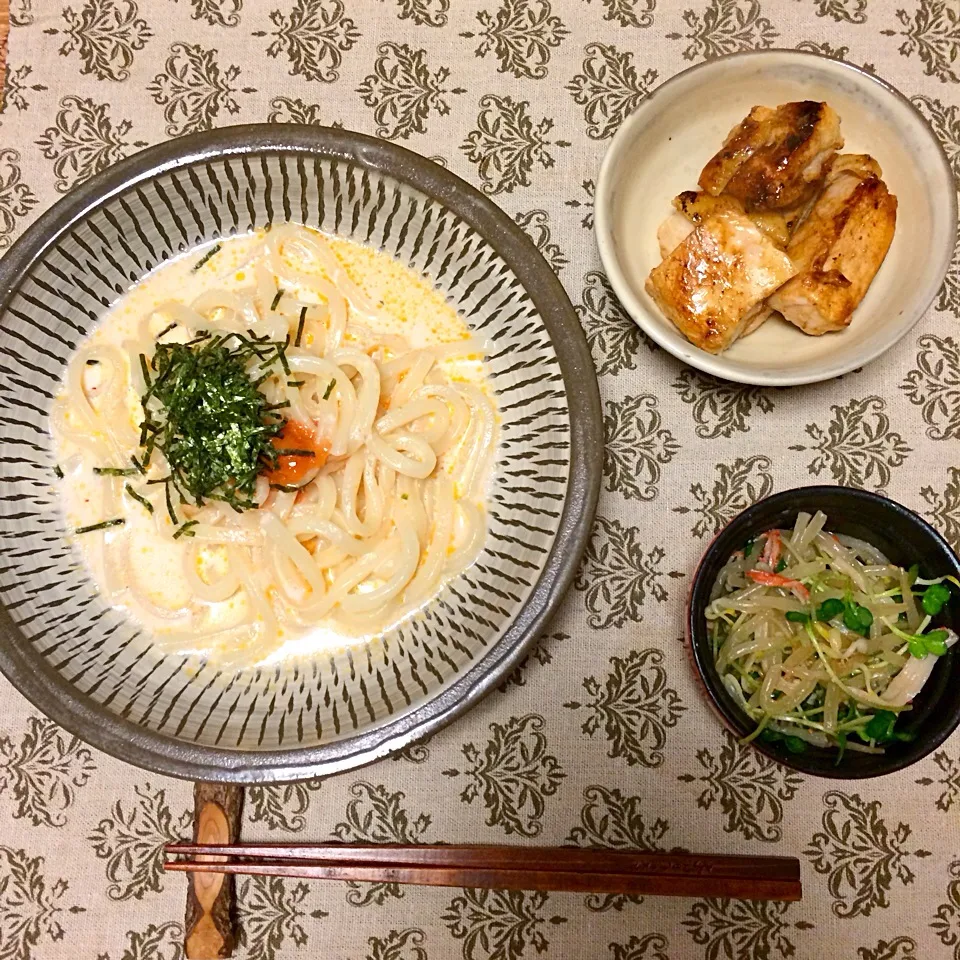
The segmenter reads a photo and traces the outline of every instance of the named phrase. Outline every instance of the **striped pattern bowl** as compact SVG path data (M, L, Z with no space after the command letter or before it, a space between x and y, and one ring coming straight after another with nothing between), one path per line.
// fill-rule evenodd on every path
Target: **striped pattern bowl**
M453 174L398 146L335 128L234 126L153 146L85 183L40 217L0 262L0 352L5 374L0 394L0 668L29 700L63 726L110 754L164 773L198 779L255 782L326 775L374 760L430 735L505 679L553 612L572 580L592 522L600 481L602 430L595 372L576 316L556 276L521 230L488 200ZM230 676L181 657L159 654L131 620L102 602L69 541L52 483L54 460L46 418L67 360L81 338L116 297L163 261L204 241L291 219L383 249L429 279L492 346L489 364L501 411L501 442L483 553L473 567L447 585L422 615L399 626L374 647L353 648L297 668L249 669Z

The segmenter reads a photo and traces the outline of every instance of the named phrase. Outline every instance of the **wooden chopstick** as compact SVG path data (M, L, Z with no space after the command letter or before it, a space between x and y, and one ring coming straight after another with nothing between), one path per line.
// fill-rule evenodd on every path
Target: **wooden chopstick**
M165 862L165 869L178 871L260 875L458 887L712 897L764 900L800 900L801 894L799 862L792 858L663 854L587 848L486 846L474 845L235 844L213 845L178 843L166 845L167 853L180 856L198 855L224 857L223 863L188 859Z

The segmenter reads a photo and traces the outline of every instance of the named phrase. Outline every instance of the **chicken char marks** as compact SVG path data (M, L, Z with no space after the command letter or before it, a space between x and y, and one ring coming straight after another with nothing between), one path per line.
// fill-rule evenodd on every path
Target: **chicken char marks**
M896 224L897 200L886 188L878 163L867 155L840 155L833 162L823 190L809 214L796 231L786 251L800 271L768 300L770 306L780 311L786 319L808 334L817 335L844 329L851 321L853 312L862 299L881 265L891 244Z
M739 212L744 212L742 204L732 196L726 195L714 196L703 191L685 191L677 196L673 202L675 209L682 214L693 224L699 224L702 220L716 212L733 209ZM790 237L787 220L781 212L754 210L748 214L758 228L780 247L786 247Z
M714 196L724 193L741 201L748 211L757 210L793 211L807 203L815 193L826 165L843 145L838 114L827 104L813 101L801 101L783 104L775 108L755 106L744 120L731 130L722 148L704 167L699 180L702 189Z

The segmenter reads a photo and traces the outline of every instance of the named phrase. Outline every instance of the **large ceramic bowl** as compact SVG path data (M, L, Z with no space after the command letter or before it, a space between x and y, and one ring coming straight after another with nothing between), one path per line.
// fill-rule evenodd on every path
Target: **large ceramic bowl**
M0 262L0 353L4 358L4 385L0 393L0 669L31 702L70 731L124 760L169 774L199 779L242 781L288 780L337 772L381 757L433 732L474 703L507 676L557 605L573 578L593 517L599 486L602 433L596 376L580 325L558 280L524 233L486 198L451 173L398 146L346 131L313 127L240 126L182 138L144 151L84 184L40 217ZM290 219L385 250L426 277L457 307L470 327L493 343L489 364L501 414L501 444L483 555L423 612L372 647L351 648L298 670L249 670L230 677L156 652L129 619L102 603L69 541L51 482L55 466L46 416L69 354L111 302L162 261L201 242Z
M953 253L957 219L956 190L950 166L932 129L909 101L883 80L850 64L801 51L773 50L738 54L694 66L658 87L620 128L604 159L596 192L596 234L601 257L613 288L629 314L652 340L688 364L722 378L752 384L783 386L827 380L866 364L891 347L912 328L932 302L944 278ZM702 166L716 153L730 129L742 120L754 105L772 105L799 100L826 101L840 114L846 153L871 153L880 163L886 183L899 200L896 232L888 255L846 331L812 338L777 316L718 356L711 355L689 343L663 315L644 289L645 278L660 261L656 228L672 212L671 201L680 191L695 189Z

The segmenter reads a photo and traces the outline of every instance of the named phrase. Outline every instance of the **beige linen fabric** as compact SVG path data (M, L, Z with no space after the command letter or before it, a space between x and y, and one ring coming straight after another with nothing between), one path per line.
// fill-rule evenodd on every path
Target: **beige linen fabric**
M957 0L108 0L11 0L8 71L0 120L0 251L71 186L144 145L212 126L254 121L334 123L393 139L439 161L480 187L522 224L558 271L586 329L600 377L608 444L599 517L581 575L548 634L511 682L450 728L405 755L327 782L248 790L244 833L247 838L600 844L799 856L806 898L794 905L414 889L254 880L242 884L243 956L260 959L309 957L393 960L560 958L756 960L898 960L960 956L960 738L901 775L856 784L791 774L727 738L698 694L679 639L688 576L712 533L756 497L817 479L878 489L930 517L955 544L960 540L960 262L955 264L935 307L908 337L877 363L830 383L778 392L713 382L646 344L619 310L601 271L591 229L593 185L602 155L620 122L649 91L692 62L749 47L802 47L870 66L914 100L942 137L960 181L960 10ZM191 788L95 753L38 714L0 680L0 959L5 960L170 960L179 956L185 884L157 867L160 846L186 830Z

